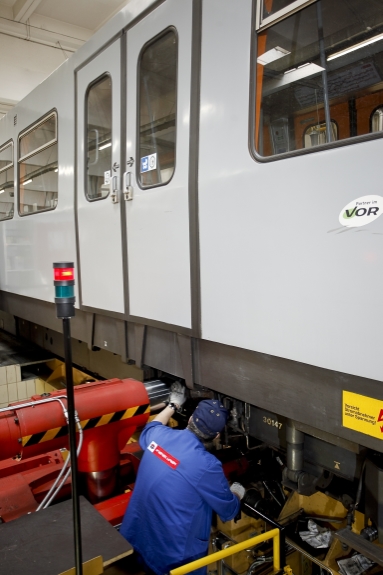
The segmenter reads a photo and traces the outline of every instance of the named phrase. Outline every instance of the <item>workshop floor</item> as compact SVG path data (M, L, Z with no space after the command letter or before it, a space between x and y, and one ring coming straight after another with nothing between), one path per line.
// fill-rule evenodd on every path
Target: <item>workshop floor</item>
M141 568L137 563L135 559L135 555L134 554L119 560L109 567L105 568L104 573L106 575L145 575Z

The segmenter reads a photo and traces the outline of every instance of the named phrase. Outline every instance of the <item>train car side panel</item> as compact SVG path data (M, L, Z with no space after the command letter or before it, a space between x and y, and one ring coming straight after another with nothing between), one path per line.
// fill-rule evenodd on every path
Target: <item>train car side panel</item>
M251 22L251 2L244 2L241 11L237 11L235 1L204 3L201 86L200 174L199 202L200 212L202 338L250 350L257 351L337 371L382 380L383 360L378 336L383 316L380 298L383 219L379 217L363 228L348 228L340 226L339 215L349 202L365 195L382 195L379 162L383 144L381 139L284 159L277 162L261 163L252 159L248 149ZM225 61L225 73L216 74L217 61Z

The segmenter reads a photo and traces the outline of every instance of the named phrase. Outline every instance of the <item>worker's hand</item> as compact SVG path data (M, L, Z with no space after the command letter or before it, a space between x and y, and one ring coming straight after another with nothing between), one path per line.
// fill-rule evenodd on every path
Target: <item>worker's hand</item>
M179 408L185 403L186 399L186 391L184 386L179 382L174 382L170 388L171 392L169 398L170 403L174 403Z
M240 483L236 482L234 482L231 486L230 488L231 492L237 496L240 500L244 497L245 493L245 489Z

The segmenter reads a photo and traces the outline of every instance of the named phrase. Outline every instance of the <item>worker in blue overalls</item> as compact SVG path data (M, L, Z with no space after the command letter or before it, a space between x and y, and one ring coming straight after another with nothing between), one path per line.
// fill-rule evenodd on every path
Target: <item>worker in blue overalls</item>
M235 483L230 487L224 475L220 461L206 449L206 445L216 438L225 425L228 417L228 411L219 400L204 400L200 402L190 418L187 429L177 430L166 426L170 418L186 400L185 389L178 382L173 384L169 404L144 429L140 437L140 444L144 452L140 465L133 493L121 527L120 532L133 546L138 555L142 559L145 570L160 575L164 575L174 568L207 555L213 510L219 515L222 521L233 519L240 511L240 500L246 491L241 484ZM199 575L206 573L206 567L193 572Z

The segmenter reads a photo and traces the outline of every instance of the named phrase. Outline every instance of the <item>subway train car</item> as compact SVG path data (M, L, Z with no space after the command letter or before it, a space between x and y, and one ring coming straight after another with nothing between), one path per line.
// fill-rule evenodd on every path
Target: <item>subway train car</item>
M381 167L383 152L383 3L376 0L133 0L0 122L0 250L1 324L53 352L59 350L61 325L55 313L52 263L73 260L76 271L76 314L71 323L75 362L106 377L116 377L116 362L141 369L145 377L174 377L184 381L193 399L215 393L231 410L229 433L244 436L248 449L266 444L281 464L283 485L301 498L326 493L342 505L350 528L356 513L364 512L360 531L383 544L383 420L382 285L383 197ZM357 533L362 541L383 553Z

